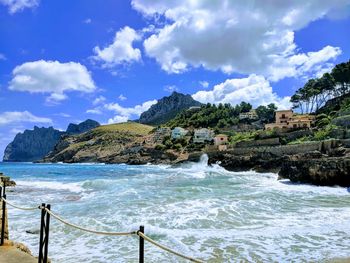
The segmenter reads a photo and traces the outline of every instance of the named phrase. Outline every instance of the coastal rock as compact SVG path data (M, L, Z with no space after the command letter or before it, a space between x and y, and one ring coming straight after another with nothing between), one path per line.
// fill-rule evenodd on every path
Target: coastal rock
M309 156L301 155L290 156L285 162L282 163L281 169L279 173L280 178L285 178L289 179L293 182L309 183L314 185L329 186L337 185L346 187L350 187L350 157L345 156L343 157L328 157L324 156L320 158L313 158Z
M144 124L157 125L165 123L173 118L180 112L193 106L201 106L202 104L191 97L191 95L185 95L177 92L173 92L170 96L162 98L155 104L150 107L150 109L142 113L140 117L139 122Z

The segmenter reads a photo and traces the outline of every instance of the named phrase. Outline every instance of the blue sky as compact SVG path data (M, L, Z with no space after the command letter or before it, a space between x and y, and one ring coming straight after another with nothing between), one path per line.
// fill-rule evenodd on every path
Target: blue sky
M350 0L270 1L264 4L255 0L219 1L179 1L135 0L131 1L99 0L52 1L44 0L0 0L0 155L16 133L35 126L52 126L64 130L70 122L77 122L91 118L103 123L114 123L136 118L160 98L169 94L174 90L190 94L198 101L216 103L222 102L235 104L243 100L251 102L255 106L272 102L283 108L289 107L289 96L309 78L318 76L332 68L334 64L349 60L350 56Z

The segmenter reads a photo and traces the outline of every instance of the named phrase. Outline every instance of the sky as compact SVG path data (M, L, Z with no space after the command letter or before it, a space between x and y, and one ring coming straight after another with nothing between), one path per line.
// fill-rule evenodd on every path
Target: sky
M0 0L0 159L6 146L17 133L34 126L45 127L51 126L64 131L71 122L75 123L91 118L103 124L120 122L136 118L159 99L176 91L190 95L200 102L237 104L243 101L250 102L254 107L274 103L281 109L290 108L289 97L310 78L318 77L327 72L336 64L350 59L350 0L283 0L269 0L265 1L251 0L179 0L175 1L147 0L61 0L57 1L43 0Z

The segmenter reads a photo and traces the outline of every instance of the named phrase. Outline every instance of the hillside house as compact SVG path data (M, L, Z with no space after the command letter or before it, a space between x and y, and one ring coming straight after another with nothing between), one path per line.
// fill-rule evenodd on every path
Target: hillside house
M171 129L168 127L161 127L157 129L153 135L153 139L154 143L158 143L159 144L163 142L164 138L171 135Z
M199 129L195 130L193 140L194 143L203 143L212 141L214 136L214 132L212 130L205 128L201 128L203 129Z
M256 112L257 111L253 109L248 112L244 112L239 114L239 119L242 120L244 119L255 120L259 118Z
M178 139L182 138L187 135L188 131L180 127L176 127L172 130L171 134L171 138L174 139Z
M228 136L224 134L219 134L215 136L214 139L214 145L218 146L220 145L224 145L228 143Z
M281 110L275 112L275 116L276 120L275 123L266 124L265 127L266 130L271 130L276 128L281 129L287 129L306 128L310 128L315 119L314 116L310 115L300 115L294 114L292 110Z

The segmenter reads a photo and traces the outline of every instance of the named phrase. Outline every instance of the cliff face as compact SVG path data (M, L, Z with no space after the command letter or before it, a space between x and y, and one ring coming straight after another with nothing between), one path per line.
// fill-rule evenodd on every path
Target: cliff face
M4 154L3 161L11 162L22 161L34 161L40 159L51 151L64 133L60 131L56 130L52 127L46 128L40 128L35 126L33 130L26 130L22 133L18 133L15 137L13 141L6 147Z
M150 109L145 112L141 114L139 122L144 124L157 125L165 123L173 118L180 112L185 109L187 109L193 106L200 106L201 104L200 102L196 101L189 95L185 95L177 92L172 92L171 96L165 97L159 100L156 104L152 105Z
M78 134L86 132L90 130L99 126L101 125L96 121L89 119L87 119L87 120L78 124L74 124L70 123L66 131L67 134Z
M22 133L18 133L13 140L6 148L4 153L3 162L29 162L36 161L41 159L54 149L55 145L60 141L62 135L79 134L90 130L101 125L97 122L92 120L87 120L79 124L69 124L66 132L64 132L57 130L52 127L46 128L42 127L42 128L35 126L33 130L26 130Z

